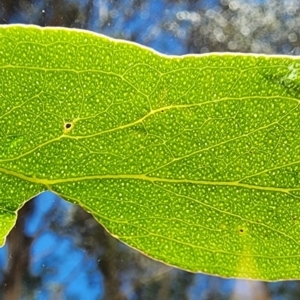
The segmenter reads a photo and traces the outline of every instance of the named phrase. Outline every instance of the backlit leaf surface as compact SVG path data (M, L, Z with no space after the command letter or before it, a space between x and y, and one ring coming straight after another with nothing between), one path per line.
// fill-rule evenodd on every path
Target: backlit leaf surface
M17 26L2 26L0 31L0 225L2 242L15 221L15 213L25 201L45 190L50 190L62 197L85 208L118 239L156 259L187 270L224 276L271 280L300 278L300 160L299 59L291 57L221 54L195 55L180 57L167 57L137 45L82 31L74 30Z

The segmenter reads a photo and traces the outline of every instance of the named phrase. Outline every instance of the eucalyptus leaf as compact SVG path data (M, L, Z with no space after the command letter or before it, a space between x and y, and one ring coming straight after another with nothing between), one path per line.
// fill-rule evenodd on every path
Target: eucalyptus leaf
M300 145L299 74L300 62L297 57L217 53L176 57L162 55L139 45L80 30L13 25L0 27L0 233L2 243L15 222L17 210L29 199L46 190L52 191L63 198L86 209L115 237L153 258L185 270L231 277L271 280L300 278Z

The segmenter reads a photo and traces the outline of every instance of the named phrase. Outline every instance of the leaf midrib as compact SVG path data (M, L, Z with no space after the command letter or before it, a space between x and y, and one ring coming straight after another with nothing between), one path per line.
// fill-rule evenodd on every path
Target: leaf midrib
M219 186L238 187L245 188L253 190L259 190L273 192L278 192L288 194L294 197L296 196L289 193L300 189L298 188L285 188L264 186L248 184L242 183L238 181L210 181L202 180L180 179L174 179L155 177L149 176L142 174L128 174L96 175L92 175L80 177L74 177L59 179L46 179L37 177L33 177L7 169L0 167L0 172L30 182L43 185L47 187L57 184L72 182L76 182L89 180L118 179L126 179L139 180L151 182L175 183L179 184L179 183L200 185Z

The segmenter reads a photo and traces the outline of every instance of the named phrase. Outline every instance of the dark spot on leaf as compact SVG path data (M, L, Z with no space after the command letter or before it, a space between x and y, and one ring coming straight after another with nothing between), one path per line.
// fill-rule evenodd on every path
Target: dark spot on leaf
M64 127L64 129L65 133L66 133L72 130L72 129L74 125L72 122L65 122Z
M239 230L241 234L242 233L245 231L242 229Z
M164 113L164 110L161 110L162 113Z

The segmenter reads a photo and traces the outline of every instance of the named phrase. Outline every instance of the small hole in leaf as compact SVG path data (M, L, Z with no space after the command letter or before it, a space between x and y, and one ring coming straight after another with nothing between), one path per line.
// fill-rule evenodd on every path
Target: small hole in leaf
M74 125L72 122L65 122L64 125L64 132L67 133L71 131L73 129Z
M241 234L242 233L245 231L242 229L239 230Z

